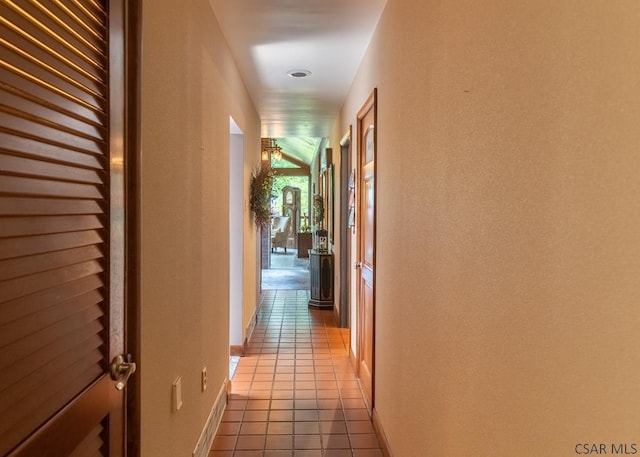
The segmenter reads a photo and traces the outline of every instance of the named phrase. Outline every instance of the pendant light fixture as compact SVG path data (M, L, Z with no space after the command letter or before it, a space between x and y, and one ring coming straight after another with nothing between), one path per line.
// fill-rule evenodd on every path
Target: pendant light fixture
M282 154L282 150L280 146L278 146L276 140L273 138L269 138L269 145L265 147L262 151L261 156L262 160L265 161L269 160L270 158L278 161L282 160L283 155Z

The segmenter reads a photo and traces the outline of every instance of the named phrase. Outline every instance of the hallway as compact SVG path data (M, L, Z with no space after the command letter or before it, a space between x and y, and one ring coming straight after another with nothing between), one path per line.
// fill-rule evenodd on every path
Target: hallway
M262 269L262 285L261 289L264 291L268 290L272 291L279 290L307 290L310 288L309 267L309 257L298 258L297 249L290 249L286 253L281 249L270 254L270 263L269 268Z
M232 394L209 457L379 457L383 456L348 356L348 331L334 327L331 311L312 310L308 308L309 291L273 290L265 292L257 323L245 357L240 360L232 380Z

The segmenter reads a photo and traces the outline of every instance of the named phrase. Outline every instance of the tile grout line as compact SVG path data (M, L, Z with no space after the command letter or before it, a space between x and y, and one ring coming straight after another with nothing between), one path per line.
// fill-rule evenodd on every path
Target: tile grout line
M361 392L348 358L348 347L340 330L332 326L330 312L307 309L308 291L294 293L277 291L272 294L265 295L252 340L248 345L247 357L242 362L242 369L236 371L236 376L241 376L243 381L231 385L243 387L232 393L233 408L241 408L240 415L236 412L222 419L228 435L217 437L209 457L378 457L382 455L365 408L366 417L362 415L364 405ZM251 418L261 418L262 425L245 425L252 423L247 412L266 404L267 409L254 411ZM266 449L270 443L288 443L278 450ZM287 429L290 433L280 435L269 432L280 424L281 431ZM332 381L333 387L320 397L321 386L330 386ZM275 384L278 379L287 379L290 384ZM258 434L242 434L242 430ZM263 386L253 383L266 382ZM332 415L336 420L327 420ZM333 427L339 427L335 434ZM299 447L309 449L292 449Z

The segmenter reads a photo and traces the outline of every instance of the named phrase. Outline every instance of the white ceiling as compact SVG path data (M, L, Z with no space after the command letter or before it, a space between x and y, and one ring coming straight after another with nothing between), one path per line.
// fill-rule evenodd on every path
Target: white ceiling
M263 137L327 137L351 84L387 0L209 0L221 26L248 90L261 117ZM287 75L288 70L309 70L312 74L305 78L293 78Z

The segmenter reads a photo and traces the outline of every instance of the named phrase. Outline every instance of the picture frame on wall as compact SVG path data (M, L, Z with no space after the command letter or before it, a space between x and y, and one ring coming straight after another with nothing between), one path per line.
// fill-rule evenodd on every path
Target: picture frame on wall
M323 201L325 210L324 215L324 225L328 233L329 242L333 243L334 235L334 200L333 202L334 194L334 166L331 164L324 168L321 174L322 190Z

